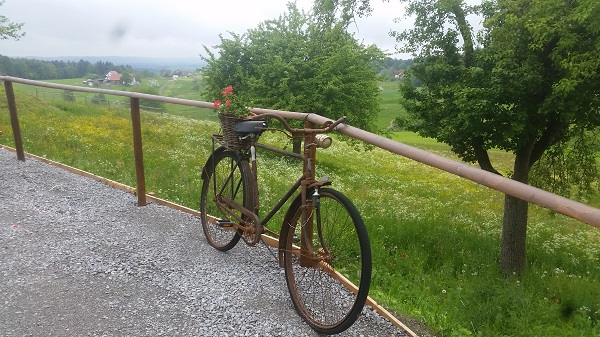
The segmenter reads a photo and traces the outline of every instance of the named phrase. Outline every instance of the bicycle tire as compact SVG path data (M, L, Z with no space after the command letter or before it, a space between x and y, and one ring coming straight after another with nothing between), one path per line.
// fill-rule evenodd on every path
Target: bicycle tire
M209 159L203 170L203 181L201 193L200 211L203 231L209 244L220 251L227 251L234 247L239 241L241 237L241 232L235 230L226 224L237 221L232 216L217 206L215 202L218 193L224 193L239 204L251 209L253 201L251 190L251 170L247 160L241 160L236 152L222 148L218 148ZM216 220L221 220L220 225Z
M370 244L366 228L360 215L353 203L341 193L333 189L321 188L319 192L319 213L314 206L311 217L315 220L320 216L320 222L314 220L312 244L318 255L329 256L318 267L312 266L304 267L300 266L298 249L293 247L295 239L299 237L303 222L302 218L301 197L296 198L286 213L282 235L286 235L283 245L283 257L286 281L294 306L299 315L316 331L322 334L337 334L347 329L356 321L366 301L370 285L372 264ZM327 265L331 266L338 273L359 286L356 292L352 292L339 280L334 275ZM310 199L314 191L309 191L308 195Z

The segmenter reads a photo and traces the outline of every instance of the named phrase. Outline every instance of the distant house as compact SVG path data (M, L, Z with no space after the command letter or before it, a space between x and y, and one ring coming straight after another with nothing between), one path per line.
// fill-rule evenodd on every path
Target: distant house
M404 76L405 70L401 69L399 70L395 70L394 73L394 77L397 79L402 79Z
M115 71L110 71L106 76L104 82L110 84L120 84L121 82L122 75Z

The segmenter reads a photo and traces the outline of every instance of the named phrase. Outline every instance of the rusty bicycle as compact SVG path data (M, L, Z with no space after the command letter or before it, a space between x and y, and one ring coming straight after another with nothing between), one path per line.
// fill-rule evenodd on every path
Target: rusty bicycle
M278 264L285 269L285 278L295 310L316 332L327 334L337 334L347 329L355 322L365 303L370 285L372 266L370 244L365 224L353 203L341 193L327 186L331 184L327 177L319 179L315 177L316 149L330 147L332 140L325 134L334 131L346 118L325 122L321 128L306 120L303 128L293 128L280 115L267 113L255 116L234 124L234 139L226 135L213 135L213 152L202 169L201 212L202 227L209 244L220 251L226 251L234 247L241 238L247 245L254 245L261 241L263 233L278 235L265 227L276 213L295 195L286 212L278 237ZM257 148L263 149L301 158L303 162L303 173L278 202L264 217L258 217L260 208L257 173ZM284 132L289 138L302 139L303 155L257 143L260 135L267 130ZM266 119L276 119L281 126L276 128L269 128Z

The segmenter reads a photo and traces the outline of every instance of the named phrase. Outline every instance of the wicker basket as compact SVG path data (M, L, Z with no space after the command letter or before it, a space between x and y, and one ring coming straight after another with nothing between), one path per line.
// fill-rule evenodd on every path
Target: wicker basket
M235 150L242 150L246 149L250 147L250 139L241 139L240 134L235 131L235 125L244 120L241 118L233 115L220 113L219 116L220 119L223 137L223 141L228 148Z

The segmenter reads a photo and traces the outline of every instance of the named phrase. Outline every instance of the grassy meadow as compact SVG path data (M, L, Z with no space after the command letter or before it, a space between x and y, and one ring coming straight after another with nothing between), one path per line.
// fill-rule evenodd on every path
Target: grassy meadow
M336 188L353 200L365 220L371 240L374 261L371 297L408 321L416 320L439 336L600 336L600 230L533 205L530 209L527 271L522 277L505 279L499 276L496 263L499 256L503 195L469 181L378 149L367 150L336 140L332 147L318 153L317 176L328 175ZM58 100L47 101L32 93L32 87L25 88L15 85L21 126L25 150L135 187L135 173L129 110L115 106L96 105L79 98L74 102ZM147 190L159 197L196 209L199 205L201 180L200 171L212 149L209 135L220 129L211 110L166 105L165 112L142 111L142 124ZM274 204L289 185L290 177L300 175L299 161L259 151L261 198L264 210ZM396 82L381 83L384 106L378 125L385 128L399 112ZM393 139L454 159L447 146L408 132L392 133ZM163 82L163 95L199 100L200 84L191 79ZM0 91L0 143L14 147L3 87ZM498 151L491 154L502 172L509 172L512 155ZM263 142L291 147L280 135L267 133L263 137ZM279 218L274 220L273 229L277 229Z

